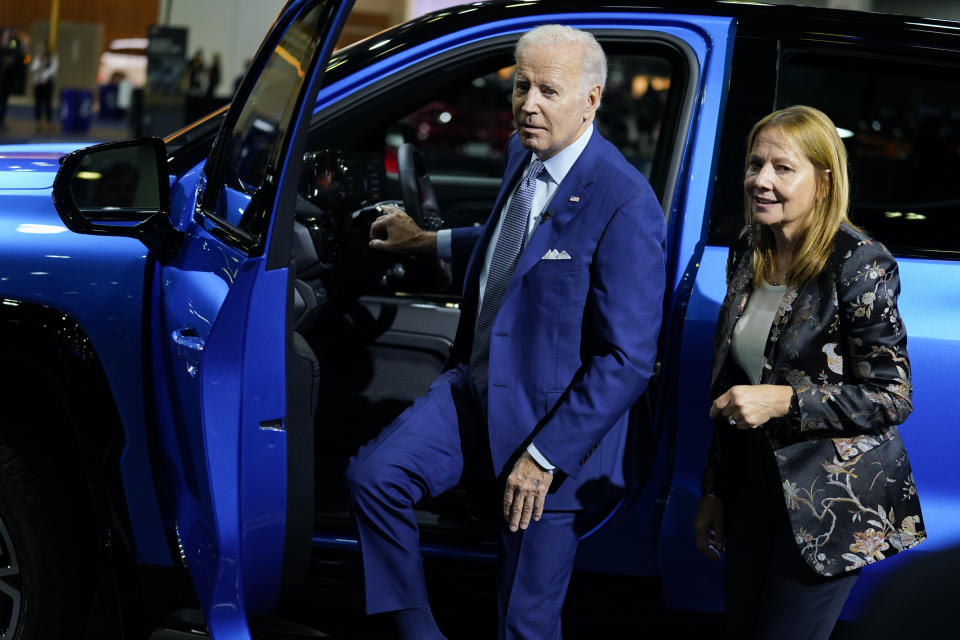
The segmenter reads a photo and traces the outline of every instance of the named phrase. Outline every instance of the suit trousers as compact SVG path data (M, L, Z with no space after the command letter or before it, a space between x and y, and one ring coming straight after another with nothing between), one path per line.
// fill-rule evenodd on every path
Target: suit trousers
M494 480L485 422L465 365L443 373L426 393L369 443L360 449L347 468L347 481L361 550L367 614L429 606L414 507L424 497L434 497L457 485L465 474L476 474ZM500 615L499 638L560 638L560 616L579 538L574 526L575 512L544 512L543 517L524 531L511 533L501 521L498 552L498 603Z
M784 512L751 517L728 512L726 526L726 548L724 566L724 586L726 638L740 640L828 640L848 596L858 576L858 571L834 577L825 577L816 573L803 559L796 544L788 516Z

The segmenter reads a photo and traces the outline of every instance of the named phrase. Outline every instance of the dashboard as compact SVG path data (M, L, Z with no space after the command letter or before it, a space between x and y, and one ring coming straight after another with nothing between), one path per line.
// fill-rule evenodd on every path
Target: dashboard
M305 330L326 310L334 310L355 301L359 296L378 288L388 287L415 275L418 279L425 270L422 258L399 256L369 249L369 230L372 223L380 214L378 204L388 203L403 207L402 201L390 200L383 153L331 149L321 149L305 153L296 206L292 255L296 273L294 296L295 326Z

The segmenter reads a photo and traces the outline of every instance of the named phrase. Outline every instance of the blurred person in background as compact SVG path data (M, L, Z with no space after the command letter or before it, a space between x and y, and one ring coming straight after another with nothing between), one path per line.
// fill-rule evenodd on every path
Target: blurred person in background
M187 94L193 96L202 96L206 94L207 80L207 72L204 61L203 52L198 49L188 63L188 85Z
M36 54L31 63L30 69L35 101L35 116L36 130L39 132L46 128L52 129L54 125L53 116L52 101L54 90L54 84L58 68L57 56L49 50L48 42L44 41L39 46Z
M212 61L207 71L207 76L206 97L210 98L214 97L217 88L221 80L221 70L222 68L221 57L219 53L214 53L212 57Z
M14 81L13 77L18 51L18 46L11 29L3 27L0 31L0 128L3 128L4 124L8 98L13 89Z

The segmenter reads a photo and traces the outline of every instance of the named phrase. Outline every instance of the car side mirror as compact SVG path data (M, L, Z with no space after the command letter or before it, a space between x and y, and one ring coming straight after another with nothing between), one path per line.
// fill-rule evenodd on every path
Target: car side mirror
M81 149L64 156L53 184L53 199L59 215L67 228L80 234L133 237L140 240L162 258L176 250L181 236L170 222L170 190L166 167L165 143L159 138L142 138L107 143Z

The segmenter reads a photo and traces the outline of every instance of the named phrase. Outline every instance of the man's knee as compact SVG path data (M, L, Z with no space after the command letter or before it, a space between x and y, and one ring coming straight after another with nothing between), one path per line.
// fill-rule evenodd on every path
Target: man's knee
M351 459L346 471L347 486L355 503L363 503L392 508L403 507L415 504L424 496L426 489L422 481L413 474L387 461L378 460L376 456L361 457L357 456Z
M350 458L345 473L346 486L352 495L368 494L382 486L384 472L390 465L385 454L387 450L382 445L381 439L382 435L361 446L354 456Z
M355 456L350 459L345 474L347 486L351 494L355 497L368 494L378 486L379 482L377 471L377 465L369 463L368 459Z

